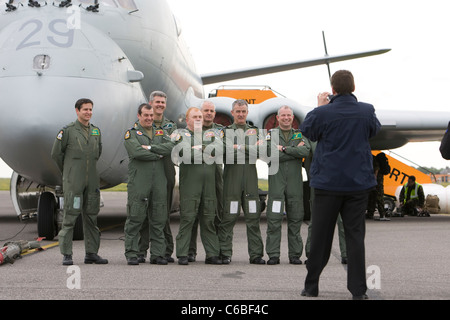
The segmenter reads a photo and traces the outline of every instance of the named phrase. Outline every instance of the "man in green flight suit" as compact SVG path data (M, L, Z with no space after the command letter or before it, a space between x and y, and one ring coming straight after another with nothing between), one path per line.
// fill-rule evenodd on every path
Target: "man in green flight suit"
M125 133L124 144L129 156L128 177L128 192L127 217L124 230L125 234L125 255L129 265L138 265L140 229L146 229L149 233L147 237L151 241L150 254L150 264L168 265L164 256L166 247L164 232L168 214L166 198L167 194L163 157L169 157L174 144L164 130L153 127L153 110L150 104L141 104L138 109L138 120L132 128ZM145 222L147 228L142 228Z
M214 122L215 116L216 115L215 106L213 102L206 99L201 105L200 109L202 113L203 117L203 131L214 130L217 135L221 137L224 135L223 131L224 127L221 125ZM217 204L216 213L215 225L217 230L223 215L223 163L217 163L216 166L215 183ZM198 221L196 221L192 229L192 234L188 257L189 262L194 262L197 252L197 239Z
M89 264L107 264L108 260L102 258L97 254L100 246L100 232L97 226L97 218L100 208L100 181L96 166L102 151L102 146L100 129L90 123L93 109L93 102L89 99L79 99L75 105L77 120L71 123L59 131L54 143L51 154L63 175L64 209L64 214L62 227L58 235L60 251L63 255L63 265L73 265L72 250L73 231L77 218L81 213L83 224L85 249L86 253L84 263Z
M192 107L187 110L186 115L187 129L174 131L173 138L177 143L173 153L172 158L178 157L178 161L180 168L180 223L179 230L176 240L176 254L178 258L178 264L185 265L189 264L188 257L189 247L192 235L192 228L197 218L200 225L200 234L206 255L205 264L223 264L219 257L220 251L219 241L214 223L216 215L216 208L215 173L217 161L222 162L223 143L221 138L214 129L202 131L202 113L198 108Z
M251 264L265 264L265 260L262 258L264 254L263 243L260 228L260 202L258 188L258 180L256 162L258 154L259 129L246 123L248 112L248 103L244 100L237 100L233 102L231 112L235 123L225 128L225 159L223 179L224 179L224 198L223 217L218 232L221 249L221 255L223 264L229 264L231 261L232 251L233 229L240 213L241 206L243 208L247 231L248 250Z
M174 249L174 245L173 238L170 227L170 215L172 203L174 186L175 186L175 176L176 174L174 165L172 162L170 157L165 157L163 160L167 184L167 209L168 213L167 218L167 222L164 231L166 242L166 250L165 257L168 262L174 262L174 260L171 256ZM167 96L163 91L153 91L149 97L149 103L152 107L153 111L153 124L154 130L163 130L170 136L177 127L176 123L164 117L164 111L166 110ZM144 223L140 233L141 237L139 241L139 252L138 257L140 263L145 262L145 257L149 248L149 236L148 223Z
M273 174L269 174L269 181L268 204L266 213L267 219L267 228L266 251L269 257L268 265L280 264L280 252L281 232L283 217L283 208L285 208L287 221L288 241L288 255L290 264L302 264L300 259L303 249L303 242L300 234L300 230L304 215L303 196L302 161L309 155L310 149L310 145L307 139L304 140L300 131L292 128L294 117L293 110L288 106L283 106L278 110L277 119L280 125L269 132L266 138L269 148L274 142L278 156L278 170Z

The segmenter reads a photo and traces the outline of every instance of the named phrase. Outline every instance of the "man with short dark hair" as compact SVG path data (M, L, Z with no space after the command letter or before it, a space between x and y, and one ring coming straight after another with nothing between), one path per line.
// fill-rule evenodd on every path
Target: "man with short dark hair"
M83 225L85 248L86 253L84 263L107 264L109 261L97 255L100 244L100 232L97 226L97 218L100 208L100 181L96 166L102 151L102 146L100 129L90 123L93 111L93 102L89 99L78 99L75 105L77 120L71 123L60 130L55 140L52 150L52 157L63 174L64 210L64 214L62 227L58 235L60 251L63 255L63 265L72 265L72 241L74 228L77 218L81 213Z
M138 119L134 126L125 133L124 142L129 158L127 193L127 217L124 229L125 235L125 256L129 265L138 265L140 230L147 230L146 239L151 242L150 251L150 263L164 266L168 263L165 257L166 243L164 235L164 228L168 220L166 180L163 157L170 158L171 151L174 145L165 130L153 128L153 110L150 104L140 104L137 115Z
M347 287L355 299L367 299L366 290L365 247L364 243L365 231L365 214L369 192L377 185L373 171L372 157L369 139L377 134L380 129L381 125L376 116L373 106L366 103L358 102L356 97L352 94L355 88L353 76L349 71L343 70L335 72L331 79L332 92L334 96L328 101L330 93L325 92L318 95L318 107L307 114L300 128L304 135L312 141L318 141L310 172L310 184L315 190L313 209L314 222L311 235L311 249L307 264L308 272L305 281L305 285L302 296L317 296L319 292L319 276L329 260L337 216L340 212L344 224L347 249L348 266Z
M166 250L165 257L168 262L174 262L174 260L171 256L174 249L174 243L172 233L170 227L170 216L173 196L173 192L175 185L175 179L176 173L174 165L170 157L166 157L163 159L164 165L164 170L167 182L167 206L168 216L166 225L164 231L166 242ZM166 110L167 96L163 91L153 91L149 97L149 105L151 105L153 110L153 126L154 130L162 130L170 136L177 127L176 123L164 116L164 111ZM144 223L143 227L140 233L141 237L139 243L140 252L138 256L139 262L145 262L145 258L149 247L149 239L148 224Z

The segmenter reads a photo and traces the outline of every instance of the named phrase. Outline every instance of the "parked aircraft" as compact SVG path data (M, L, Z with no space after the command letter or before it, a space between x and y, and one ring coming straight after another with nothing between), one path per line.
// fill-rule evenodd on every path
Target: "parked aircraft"
M196 72L194 61L183 41L179 24L165 0L57 0L50 2L27 0L2 0L0 4L5 8L0 14L0 106L2 113L0 120L0 156L14 171L11 181L11 196L17 214L22 220L37 213L39 235L51 239L56 233L61 220L61 173L49 155L58 130L75 119L74 104L81 96L94 100L93 123L102 129L103 153L98 164L102 188L114 186L127 180L128 157L123 145L123 133L135 122L137 106L146 101L153 90L163 90L168 96L166 116L184 127L184 114L188 107L199 106L204 99L203 85L229 80L335 62L386 53L389 49L322 57L296 62L201 75ZM372 142L373 148L380 150L399 147L410 141L424 141L439 140L447 126L450 113L382 111L376 113L383 125L381 132ZM288 104L294 109L297 122L301 122L311 108L289 99L276 97L249 107L248 121L261 128L270 129L272 117L281 105ZM224 123L231 121L230 107L233 98L215 97L217 116Z

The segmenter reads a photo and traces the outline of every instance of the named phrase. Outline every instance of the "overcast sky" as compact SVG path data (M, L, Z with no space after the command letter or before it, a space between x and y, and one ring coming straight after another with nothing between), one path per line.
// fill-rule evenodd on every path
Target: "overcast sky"
M449 58L450 0L411 1L397 0L358 1L354 0L335 1L271 0L168 0L182 27L182 34L196 62L197 70L200 74L318 57L323 56L322 30L326 33L328 51L330 55L386 48L392 49L388 54L333 64L330 70L348 69L354 74L356 83L355 94L359 100L374 104L376 109L450 111L450 63ZM326 65L309 68L205 86L205 95L221 84L246 85L268 85L276 91L307 106L315 106L317 93L330 90ZM392 151L420 165L440 168L450 165L439 153L439 142L413 143ZM0 161L0 177L9 177L12 171Z

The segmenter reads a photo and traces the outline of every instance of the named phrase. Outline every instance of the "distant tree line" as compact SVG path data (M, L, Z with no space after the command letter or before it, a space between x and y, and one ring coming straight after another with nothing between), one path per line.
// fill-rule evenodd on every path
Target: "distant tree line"
M440 169L433 167L417 167L416 169L426 174L431 174L429 173L436 174L450 174L450 168L447 166L446 168L442 168Z

